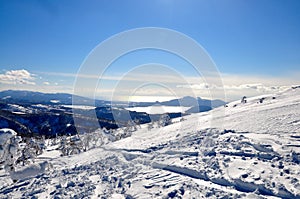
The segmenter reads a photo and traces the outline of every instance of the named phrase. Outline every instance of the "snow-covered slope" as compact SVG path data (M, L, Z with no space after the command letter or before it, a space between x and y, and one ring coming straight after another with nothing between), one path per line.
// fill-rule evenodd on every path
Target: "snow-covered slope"
M262 96L247 99L247 103L233 102L224 107L217 108L212 111L188 116L166 127L149 129L145 126L134 132L132 136L80 154L67 157L60 157L58 151L50 149L39 157L38 162L48 161L51 166L48 172L13 183L5 172L0 170L0 198L10 197L19 198L39 197L44 198L140 198L201 198L205 197L216 198L277 198L300 198L300 88L295 88L274 95Z

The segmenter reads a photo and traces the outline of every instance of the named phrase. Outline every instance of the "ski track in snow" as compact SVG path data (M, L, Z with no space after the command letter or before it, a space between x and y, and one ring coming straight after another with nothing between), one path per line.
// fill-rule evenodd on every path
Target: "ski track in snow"
M227 107L220 107L210 112L191 115L184 117L184 121L160 128L147 129L146 125L134 132L132 136L80 154L61 158L55 149L48 150L37 159L37 163L48 161L51 165L46 172L40 173L36 176L24 179L14 183L4 171L0 169L0 198L121 198L222 198L300 198L300 89L292 89L279 94L266 96L263 103L258 103L259 97L250 98L246 104L235 102L229 103ZM209 121L212 117L216 120L212 123Z

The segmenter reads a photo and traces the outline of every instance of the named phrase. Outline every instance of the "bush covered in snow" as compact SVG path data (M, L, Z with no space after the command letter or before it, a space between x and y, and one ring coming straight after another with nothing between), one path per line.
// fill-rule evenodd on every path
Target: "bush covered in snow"
M95 130L97 131L87 133L87 132L70 136L59 136L55 138L54 137L56 143L59 143L59 148L58 148L61 152L63 157L64 156L81 153L81 152L86 151L93 148L99 147L110 142L112 142L123 138L127 136L127 137L131 135L127 132L125 132L102 129Z

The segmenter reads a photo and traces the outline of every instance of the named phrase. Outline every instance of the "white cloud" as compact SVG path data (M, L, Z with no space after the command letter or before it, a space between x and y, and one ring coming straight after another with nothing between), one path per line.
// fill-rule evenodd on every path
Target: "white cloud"
M44 85L50 85L50 83L48 82L43 82Z
M220 94L224 91L227 98L227 101L231 101L236 100L245 95L249 97L254 96L265 94L270 94L279 92L287 89L294 85L300 85L300 80L296 78L288 77L272 77L264 76L244 75L225 74L221 74L223 85L217 85L213 84L214 80L210 79L209 83L202 80L198 81L192 78L188 78L188 84L178 84L176 87L179 89L193 89L195 93L201 97L206 97L212 91L215 93L220 93Z
M6 84L20 84L31 85L35 85L35 81L34 83L35 78L33 74L32 74L26 70L22 69L23 70L13 70L7 71L3 74L0 74L0 82Z
M164 96L169 97L175 95L177 97L190 95L190 96L194 95L205 98L217 98L222 99L225 91L226 101L230 101L240 99L240 97L246 95L247 97L264 94L275 93L289 88L293 85L300 85L300 81L297 76L286 75L279 77L252 75L228 74L219 74L220 76L182 76L176 72L160 70L155 70L154 72L150 72L142 70L136 70L125 74L111 75L104 74L101 78L93 74L52 73L42 73L40 74L61 77L70 77L70 79L83 78L80 92L84 95L89 94L93 94L110 99L112 95L118 95L120 99L130 96ZM94 88L89 89L89 85L96 79L100 79L100 86L95 90ZM161 89L154 87L144 87L150 83L161 85ZM57 85L53 83L53 89L56 89ZM68 81L65 79L64 83ZM69 86L72 87L71 83Z
M175 87L180 88L188 88L198 90L202 90L211 89L222 88L220 87L215 86L217 85L205 83L201 83L199 84L192 84L178 85Z
M168 74L164 71L160 71L153 74L147 73L143 73L139 71L139 72L126 73L121 75L114 75L116 76L111 75L107 75L99 76L91 74L83 74L77 73L79 74L71 73L64 73L44 72L39 72L39 74L54 76L69 77L76 79L74 78L88 79L91 81L101 80L118 81L139 82L143 82L147 81L151 82L157 82L157 80L160 80L166 83L178 83L182 82L183 76L178 75L174 73ZM199 80L199 77L195 78Z

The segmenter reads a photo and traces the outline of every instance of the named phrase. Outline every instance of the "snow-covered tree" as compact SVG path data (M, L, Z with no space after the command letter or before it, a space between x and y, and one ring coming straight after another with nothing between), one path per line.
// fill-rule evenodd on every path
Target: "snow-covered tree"
M80 135L79 134L79 139L81 140L84 152L85 151L87 151L90 147L92 138L90 134L91 133L85 133Z
M140 120L136 118L134 120L135 126L141 128Z
M160 120L159 118L158 125L159 127L163 127L171 124L172 123L171 119L168 114L163 114L162 116L161 114Z
M60 137L60 139L59 150L60 150L62 154L60 155L65 156L70 155L77 154L83 151L84 151L84 145L78 134L76 135L71 136L67 136L65 135Z
M116 141L116 139L114 135L114 130L112 129L107 130L106 128L101 129L103 130L103 136L107 141L108 142L112 142Z
M22 163L23 166L32 162L34 162L34 161L37 156L38 155L42 154L44 149L46 148L45 145L45 138L43 137L37 138L29 137L27 138L23 138L23 142L20 145L20 156L17 160L17 163Z
M15 169L15 164L17 159L19 155L19 144L22 139L20 138L14 130L10 129L0 129L0 165L5 167L3 168L8 172L14 171Z
M127 124L124 129L124 134L130 134L131 136L131 133L137 130L137 126L135 122L131 121L128 121ZM129 136L124 136L127 137Z
M150 121L152 122L148 123L147 128L149 130L153 129L154 127L155 122L154 121Z
M26 166L24 165L29 164L32 162L34 162L34 160L36 157L36 153L34 152L34 148L31 148L30 145L27 144L27 141L20 143L20 156L17 160L16 163L18 164L22 164L22 166Z

